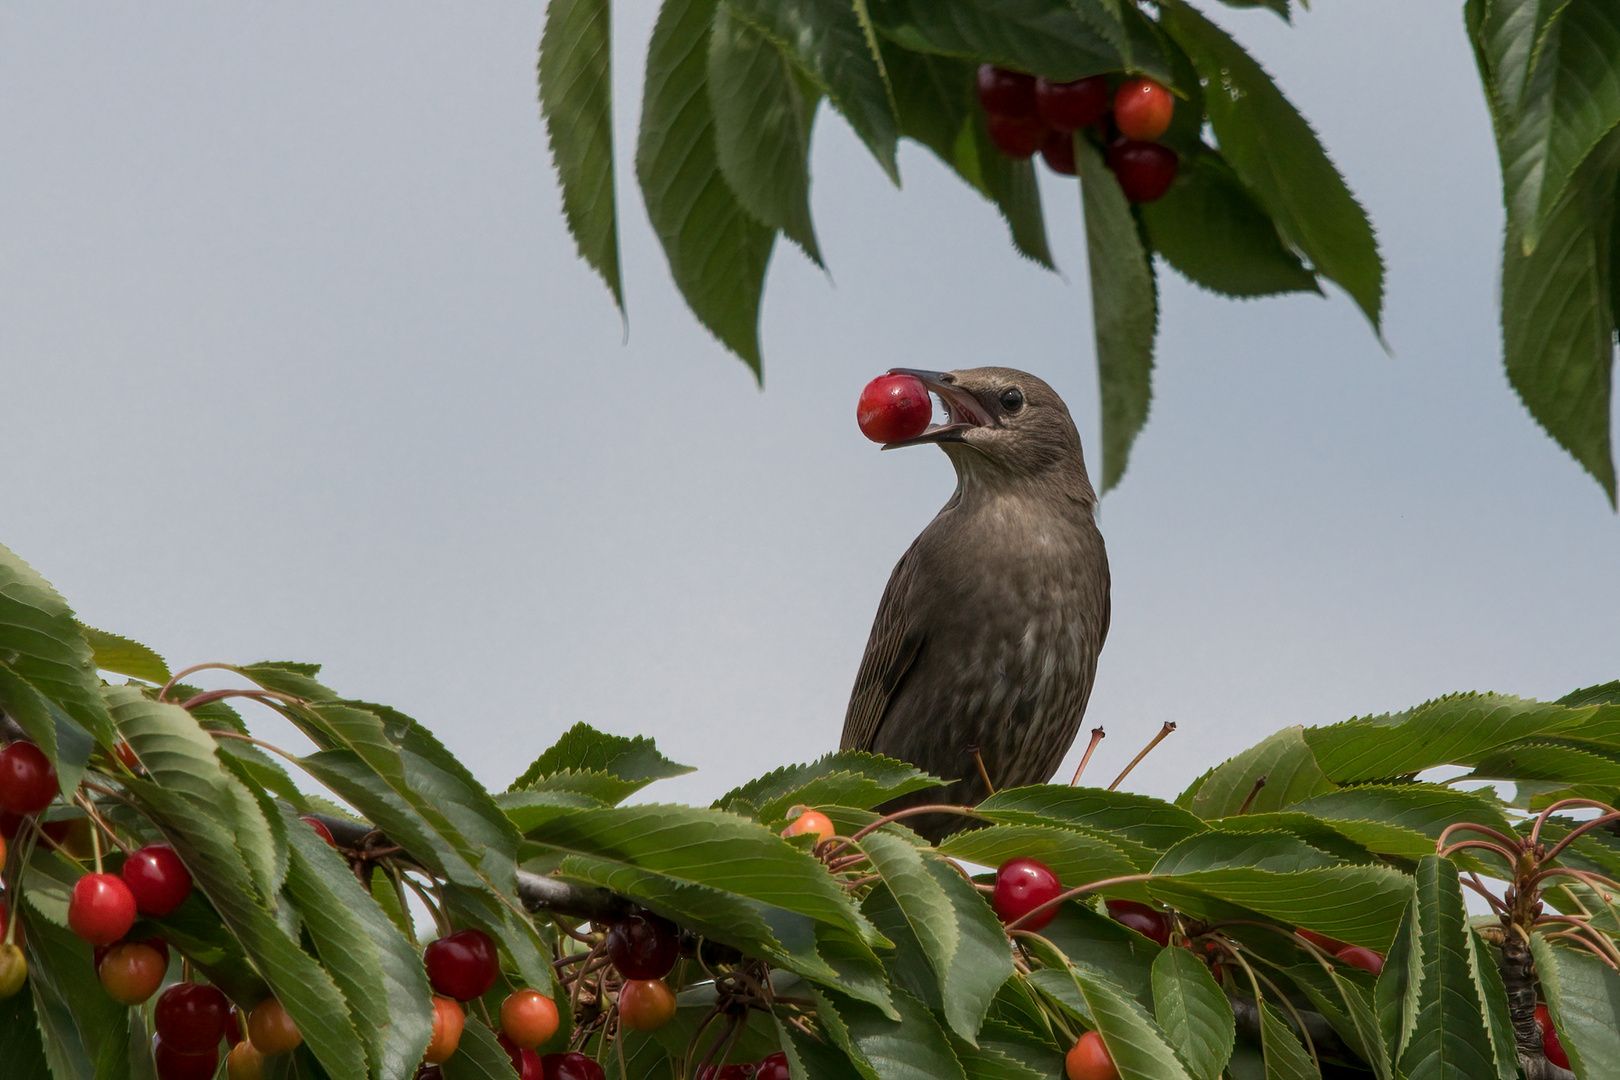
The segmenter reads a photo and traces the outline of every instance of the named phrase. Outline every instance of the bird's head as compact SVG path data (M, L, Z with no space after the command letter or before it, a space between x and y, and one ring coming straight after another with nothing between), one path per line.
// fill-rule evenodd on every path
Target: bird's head
M884 449L935 442L950 456L962 480L999 478L1055 481L1088 502L1096 499L1086 474L1078 431L1064 402L1050 386L1036 376L1011 368L986 367L944 372L897 368L890 371L915 377L942 400L946 413L944 422L930 425L919 437L885 445Z

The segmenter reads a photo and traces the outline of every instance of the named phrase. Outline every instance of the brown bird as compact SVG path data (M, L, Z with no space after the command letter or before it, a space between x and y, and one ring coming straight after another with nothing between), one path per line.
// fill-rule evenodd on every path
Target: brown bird
M1078 432L1065 404L1045 382L1020 370L986 367L945 373L893 368L918 379L942 400L948 417L913 439L883 447L937 443L952 461L959 481L952 497L899 560L885 589L848 705L841 746L904 760L950 783L895 800L885 810L927 803L975 805L995 789L1048 781L1070 747L1081 724L1110 620L1110 579L1104 543L1095 521L1096 496L1086 472ZM964 825L965 818L941 814L909 818L906 824L934 840Z

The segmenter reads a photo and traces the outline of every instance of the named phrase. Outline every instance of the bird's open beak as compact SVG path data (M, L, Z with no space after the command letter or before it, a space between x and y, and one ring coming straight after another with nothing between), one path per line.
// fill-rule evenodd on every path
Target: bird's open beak
M931 424L922 434L910 439L886 443L881 447L885 450L926 443L953 442L963 441L963 433L973 428L993 426L995 422L975 396L956 384L954 376L949 373L905 368L891 368L888 373L912 376L922 382L926 389L940 398L946 410L945 423Z

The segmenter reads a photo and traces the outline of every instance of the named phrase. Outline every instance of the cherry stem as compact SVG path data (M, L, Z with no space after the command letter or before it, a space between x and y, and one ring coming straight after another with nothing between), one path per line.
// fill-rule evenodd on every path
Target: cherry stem
M20 886L31 858L39 836L43 835L35 822L34 827L29 832L23 844L12 886L8 892L8 898L11 902L3 942L8 945L15 945L15 928L20 917L21 903Z
M1032 909L1012 922L1007 924L1005 928L1009 934L1022 929L1028 921L1066 901L1096 890L1116 885L1151 880L1154 875L1150 873L1145 873L1103 879L1068 890Z
M1462 879L1463 883L1474 890L1483 897L1497 914L1505 915L1509 912L1506 907L1480 880L1476 874L1470 873L1466 878Z
M1262 775L1257 777L1236 813L1237 816L1242 816L1247 814L1254 801L1267 784L1269 775Z
M91 834L94 871L98 875L103 872L102 861L102 851L100 839L100 831L92 821Z
M1541 829L1555 811L1565 807L1577 807L1589 809L1598 809L1608 815L1616 814L1616 810L1613 806L1596 800L1581 798L1570 798L1555 802L1541 812L1532 828L1529 842L1533 845L1539 843ZM1594 822L1586 822L1580 832L1590 827Z
M182 678L199 671L213 669L228 670L234 672L239 671L235 666L221 662L208 662L189 667L173 675L159 690L156 696L158 702L165 701L167 693L175 687Z
M1104 728L1099 726L1092 729L1090 735L1090 741L1078 765L1070 784L1071 787L1078 786L1082 775L1099 743L1106 735Z
M108 824L95 807L90 799L81 794L76 794L76 800L86 812L92 823L92 833L93 843L96 838L96 832L104 830L108 838L115 845L126 855L130 854L133 849L119 838L115 830ZM96 872L100 872L99 860Z
M1521 849L1525 843L1521 838L1503 833L1487 826L1466 822L1452 824L1442 831L1437 840L1437 849L1446 847L1450 836L1453 832L1466 831L1478 833L1492 839L1504 849L1511 850Z
M1161 742L1177 729L1176 722L1166 721L1162 728L1134 758L1129 763L1106 789L1110 791L1116 790L1119 785L1142 760Z
M842 840L834 847L829 850L826 857L830 858L851 844L856 842L885 825L910 817L928 813L949 813L974 818L980 817L973 808L946 804L926 804L897 811L879 818L860 829L851 836Z
M1477 840L1455 842L1437 852L1441 858L1449 858L1458 851L1470 849L1479 849L1491 851L1503 859L1508 865L1511 870L1517 870L1518 856L1489 841Z
M1600 874L1566 867L1551 867L1543 870L1533 876L1527 884L1531 887L1539 887L1543 881L1555 876L1565 876L1573 878L1593 889L1608 903L1612 898L1612 894L1620 891L1620 884Z
M279 702L295 707L301 707L307 704L304 700L281 692L259 689L227 689L201 692L179 706L188 711L204 705L233 698L247 698L267 705L273 702Z
M1620 819L1620 812L1611 812L1583 823L1571 831L1554 845L1546 854L1543 861L1553 860L1575 840L1585 833L1595 828L1609 824Z

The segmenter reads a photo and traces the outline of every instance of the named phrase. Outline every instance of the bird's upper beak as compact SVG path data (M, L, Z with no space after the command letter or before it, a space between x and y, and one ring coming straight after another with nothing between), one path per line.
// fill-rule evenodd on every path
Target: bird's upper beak
M885 450L925 443L954 442L963 441L963 433L973 428L994 426L995 421L973 394L956 384L955 377L952 373L903 368L891 368L888 373L912 376L922 382L927 390L939 396L946 410L945 423L931 424L922 434L910 439L886 443L881 447Z

